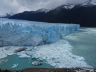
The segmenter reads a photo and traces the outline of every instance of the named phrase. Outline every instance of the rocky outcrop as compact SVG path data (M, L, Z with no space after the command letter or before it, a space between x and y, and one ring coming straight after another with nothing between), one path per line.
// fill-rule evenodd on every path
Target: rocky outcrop
M20 52L26 50L28 48L21 48L19 49L14 51L14 53Z
M29 69L17 70L12 70L14 71L6 70L1 70L0 68L0 72L96 72L96 69L88 69L76 68L60 68L62 69L58 68L27 68Z

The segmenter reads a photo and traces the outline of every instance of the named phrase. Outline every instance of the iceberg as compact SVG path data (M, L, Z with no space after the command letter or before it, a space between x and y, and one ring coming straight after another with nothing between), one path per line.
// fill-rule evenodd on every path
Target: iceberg
M10 68L14 68L18 66L18 62L17 64L15 64Z
M52 23L36 22L31 21L17 20L1 19L0 20L0 46L35 46L45 44L53 43L59 40L60 39L61 39L65 36L76 31L80 28L80 25L78 24L66 24L56 23Z

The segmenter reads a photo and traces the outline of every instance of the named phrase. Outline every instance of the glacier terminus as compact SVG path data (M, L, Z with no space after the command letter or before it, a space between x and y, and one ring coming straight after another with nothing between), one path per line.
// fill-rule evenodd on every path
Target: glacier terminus
M73 46L64 38L67 36L68 36L73 33L73 35L76 31L80 30L80 25L78 24L72 24L54 23L37 22L33 21L18 20L6 19L0 19L0 56L1 54L0 59L2 59L0 61L2 64L2 61L4 62L4 66L3 63L0 67L4 69L6 68L9 69L22 69L28 67L26 66L32 67L32 59L38 59L43 61L44 60L46 61L40 66L48 67L44 65L47 64L48 64L52 66L52 67L59 68L64 68L81 67L91 67L85 61L84 57L76 55L73 54L72 51ZM7 63L10 64L10 60L11 59L7 58L7 61L6 58L7 57L11 57L9 56L12 56L17 59L13 61L15 62L11 65L7 67L5 67ZM25 64L23 67L21 63L26 59L29 59ZM24 49L24 51L18 51L21 50ZM5 58L5 60L2 60L4 58ZM14 56L15 54L16 56L16 57ZM22 61L22 62L19 61L23 60ZM11 60L13 60L12 58ZM17 51L19 52L16 52Z
M35 46L43 44L52 43L53 43L59 40L60 39L61 39L65 36L76 31L80 28L80 25L78 24L64 24L56 23L58 24L52 23L47 23L39 22L35 22L20 20L12 20L4 19L0 19L0 46Z

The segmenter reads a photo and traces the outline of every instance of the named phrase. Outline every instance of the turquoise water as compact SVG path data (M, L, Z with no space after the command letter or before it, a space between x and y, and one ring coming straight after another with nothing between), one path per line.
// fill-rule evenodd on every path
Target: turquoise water
M26 58L20 58L16 55L12 55L10 56L9 56L5 58L1 59L4 60L6 60L8 61L7 62L0 64L0 68L5 69L15 70L19 70L27 68L51 68L53 67L49 65L49 63L48 65L44 59L42 62L43 64L39 66L34 66L33 67L32 62L36 61L36 59ZM13 64L17 64L18 62L18 66L14 68L12 68ZM7 60L7 59L8 59L9 60Z
M84 57L85 61L87 64L92 66L96 68L96 28L82 28L77 32L69 35L64 38L65 39L73 46L72 51L72 53L78 56L80 56ZM0 68L4 69L19 70L27 68L52 68L52 66L48 64L47 64L45 60L42 60L43 64L44 65L36 66L32 66L34 65L30 64L38 59L24 58L20 58L16 55L13 55L9 56L5 58L1 59L2 60L8 60L4 63L0 64ZM15 64L18 64L18 66L14 68L11 67Z
M84 57L85 61L86 62L88 62L86 63L96 68L96 28L82 28L78 31L80 32L75 33L65 37L65 39L67 39L69 43L73 46L72 50L73 54Z

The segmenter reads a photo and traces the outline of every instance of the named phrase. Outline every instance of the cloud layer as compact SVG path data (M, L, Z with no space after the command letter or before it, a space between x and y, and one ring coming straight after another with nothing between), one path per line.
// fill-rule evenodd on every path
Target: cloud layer
M87 1L88 0L0 0L0 15L4 15L3 14L12 12L15 13L22 12L27 10L27 11L40 9L41 8L51 9L63 4L70 3L79 3Z

